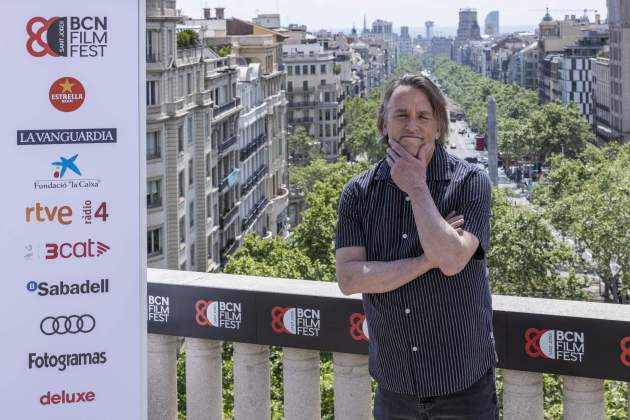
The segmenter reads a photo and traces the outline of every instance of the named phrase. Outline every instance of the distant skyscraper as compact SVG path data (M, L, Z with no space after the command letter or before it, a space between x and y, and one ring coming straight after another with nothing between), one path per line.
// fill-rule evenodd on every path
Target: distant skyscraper
M491 11L487 16L485 20L485 24L484 33L491 36L497 35L500 33L499 28L499 11Z
M433 38L434 34L434 22L432 21L427 21L425 22L426 34L426 38L429 40Z
M409 34L409 26L400 26L401 33L399 39L399 49L401 55L405 54L409 55L413 53L413 46L412 41Z
M611 94L611 125L613 138L621 138L625 141L630 141L630 26L630 3L626 0L609 0L608 6L610 37L610 72Z
M459 14L459 23L457 33L457 39L461 41L470 40L477 40L481 39L479 26L477 22L477 13L476 9L466 8L468 9L460 9Z

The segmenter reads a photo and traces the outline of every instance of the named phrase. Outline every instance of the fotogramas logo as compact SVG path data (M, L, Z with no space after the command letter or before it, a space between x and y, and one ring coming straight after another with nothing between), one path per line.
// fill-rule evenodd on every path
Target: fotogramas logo
M72 112L80 108L85 100L85 89L79 80L72 77L63 77L52 83L49 92L49 99L54 108L62 112Z
M47 170L49 177L33 181L33 190L45 190L50 191L55 190L92 189L99 188L101 184L101 179L83 177L84 173L80 168L78 161L79 154L69 156L60 156L51 162Z
M26 30L28 37L26 45L26 49L31 56L40 58L45 56L56 57L77 57L84 58L104 56L108 43L108 24L106 16L72 16L68 17L53 17L49 18L39 17L33 17L26 24Z
M170 298L167 296L158 296L148 295L148 320L154 322L164 323L168 323L168 319L170 315Z
M349 333L351 338L356 341L368 341L369 339L368 324L365 315L360 313L353 313L349 319L350 328Z
M70 367L95 365L99 365L107 363L107 357L106 352L67 353L65 354L50 354L46 352L42 354L34 353L29 353L28 358L28 366L29 370L34 369L46 369L51 368L60 371L64 371Z
M525 350L528 356L535 358L540 357L550 359L574 362L581 362L585 353L585 336L583 332L538 329L534 328L529 328L525 333Z
M242 322L242 303L207 300L198 300L195 305L196 314L195 317L196 323L201 326L215 327L220 328L239 330Z
M273 331L279 334L285 333L295 335L318 337L321 327L320 310L316 309L295 308L276 306L271 311L272 320L271 325Z

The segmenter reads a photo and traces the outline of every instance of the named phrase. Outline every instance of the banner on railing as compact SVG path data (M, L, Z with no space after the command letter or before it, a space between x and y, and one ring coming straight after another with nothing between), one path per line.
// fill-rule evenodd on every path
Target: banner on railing
M360 299L339 298L230 289L158 283L148 283L148 329L149 333L281 346L358 354L368 354L369 330ZM494 311L494 333L500 368L630 381L630 322L562 316L547 316L529 313Z
M144 170L144 65L144 2L125 0L90 2L78 0L27 0L6 2L3 22L0 26L4 60L0 72L5 100L0 118L0 153L3 161L2 204L0 208L0 246L2 258L0 329L3 343L0 361L0 402L2 419L146 419L146 333L144 247L144 186L141 181Z

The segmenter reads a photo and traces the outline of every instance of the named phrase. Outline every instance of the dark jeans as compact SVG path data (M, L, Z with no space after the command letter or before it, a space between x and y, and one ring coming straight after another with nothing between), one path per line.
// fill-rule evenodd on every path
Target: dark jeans
M400 394L385 390L378 386L376 393L374 407L374 420L499 420L498 402L496 393L494 369L492 367L480 380L467 389L454 394L439 397L421 398L411 395Z

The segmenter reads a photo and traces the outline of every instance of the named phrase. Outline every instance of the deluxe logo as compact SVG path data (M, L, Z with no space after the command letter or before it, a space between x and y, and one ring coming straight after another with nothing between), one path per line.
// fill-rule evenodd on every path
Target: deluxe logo
M93 391L81 392L69 392L62 389L61 393L53 393L50 391L40 397L39 401L41 405L47 406L48 405L71 404L90 402L92 402L96 399L96 395Z
M630 337L624 337L620 342L620 346L621 350L620 359L622 364L627 367L630 367Z
M49 92L49 99L54 108L62 112L72 112L81 107L85 99L85 89L79 80L72 77L63 77L52 83Z
M72 217L74 212L71 207L67 205L49 207L38 202L36 202L34 206L25 208L25 219L26 223L31 223L56 222L62 225L68 225L73 223ZM107 210L107 203L103 202L94 210L91 200L85 200L81 209L81 218L84 224L92 224L93 219L101 219L102 222L106 222L109 217Z
M49 19L41 17L33 17L27 22L26 27L28 38L26 45L28 53L34 57L43 57L47 55L53 57L102 57L108 44L107 23L107 17L90 16L84 17L70 16L72 17L53 17Z
M60 258L64 259L77 258L90 258L99 257L107 252L111 249L108 245L102 242L89 239L86 241L81 241L73 243L65 242L60 244L52 243L46 244L46 254L45 258L47 260Z
M271 310L272 321L271 325L273 331L279 334L286 333L294 335L311 336L319 336L321 325L320 310L316 309L293 308L277 306Z
M104 294L109 293L109 279L105 278L97 281L86 280L80 283L67 283L63 281L51 284L47 282L43 282L29 281L26 287L29 292L37 292L37 295L42 296L60 296L77 295L100 294Z
M195 319L198 325L219 328L225 328L231 330L237 330L241 328L242 314L241 304L234 302L225 302L217 300L198 300L195 304Z
M349 333L351 338L356 341L368 341L369 339L368 324L365 315L360 313L354 313L349 317L350 328Z
M93 365L98 365L107 363L107 357L106 352L78 353L62 354L48 354L46 351L43 355L39 355L36 353L29 353L28 358L28 369L57 368L58 371L64 371L69 367Z
M99 188L101 184L100 179L90 179L68 178L68 175L76 174L81 176L81 172L76 163L78 154L68 158L60 156L58 161L50 162L54 169L52 173L53 179L48 179L36 180L33 185L35 190L58 190L81 189Z
M149 302L148 307L148 320L153 322L168 323L168 319L170 315L170 298L163 296L157 296L149 295L148 298Z
M117 142L117 128L94 128L92 129L52 129L30 130L17 130L17 146L34 145L80 144L108 144ZM57 166L62 166L60 162Z
M585 353L585 336L583 332L566 331L556 330L539 330L535 328L529 328L525 333L525 350L528 356L535 358L539 357L557 360L576 362L581 362Z

